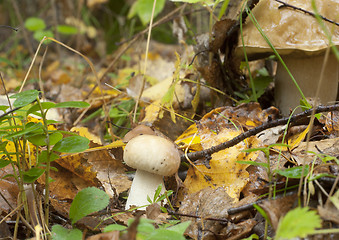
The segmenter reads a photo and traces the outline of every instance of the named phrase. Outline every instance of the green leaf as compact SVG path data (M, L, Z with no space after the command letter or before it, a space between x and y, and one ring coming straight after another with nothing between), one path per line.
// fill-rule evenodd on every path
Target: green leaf
M90 106L91 105L87 103L82 101L71 101L67 102L64 102L58 103L53 107L56 108L85 108Z
M176 2L182 2L194 4L195 3L204 3L213 4L213 1L211 0L171 0L169 1Z
M128 15L128 18L131 18L135 16L136 14L139 17L143 25L145 25L150 22L150 21L152 14L153 4L154 0L136 0L138 1L134 2L132 6ZM165 0L157 0L156 5L154 12L154 19L163 9L165 4Z
M4 151L5 150L8 143L8 141L2 141L0 144L0 151Z
M42 30L46 28L46 25L43 19L34 17L31 17L27 19L26 20L24 24L27 29L31 31L33 31Z
M78 229L67 229L63 227L60 225L54 225L52 228L52 240L82 240L82 232Z
M159 184L156 190L154 195L153 202L157 202L156 201L160 194L162 189L162 184Z
M27 116L32 113L39 111L40 113L40 107L38 103L35 104L27 110L26 116ZM41 106L43 110L48 109L53 108L56 104L52 102L41 102Z
M1 168L5 167L11 163L11 161L2 159L0 159L0 168Z
M57 31L62 34L67 35L72 35L77 33L78 31L78 29L76 27L67 25L58 25L57 27Z
M118 231L122 231L127 229L127 227L123 225L116 224L113 224L106 226L103 231L104 232Z
M259 239L259 236L257 234L253 234L248 237L243 239L244 240L250 240L257 239L255 240Z
M43 127L41 123L30 123L32 124L27 124L25 129L20 131L15 132L15 133L4 136L7 139L11 138L20 137L24 135L40 129L42 129L42 127Z
M1 105L0 107L0 111L6 112L5 111L10 107L6 105Z
M34 167L29 170L25 172L24 171L23 177L23 181L26 183L32 183L40 177L45 171L45 169L37 168Z
M72 224L76 223L77 221L90 214L101 210L107 206L109 202L109 197L106 193L101 190L94 187L90 187L84 189L79 192L78 192L73 201L70 208L69 215L72 222Z
M39 31L35 31L33 35L34 39L40 42L43 38L44 36L53 38L54 36L53 32L50 30L37 30ZM44 43L47 44L51 42L50 40L45 40Z
M28 138L28 141L32 143L36 146L43 146L47 145L46 140L46 135L44 134L39 134ZM49 139L50 145L53 145L60 141L63 137L63 135L62 134L58 132L55 132L49 135Z
M259 206L260 205L254 204L253 203L253 207L265 218L266 222L267 220L270 224L270 220L268 216L264 210L264 209Z
M273 80L273 78L269 76L259 76L255 78L254 77L253 81L255 88L257 92L257 98L258 98L263 95L266 89Z
M335 194L333 196L329 197L331 201L337 209L338 211L339 209L339 190L337 190Z
M296 166L298 167L294 167L282 170L276 170L275 172L279 174L288 178L300 179L302 174L302 170L303 166ZM305 166L304 172L303 176L306 176L308 174L309 170L309 166Z
M13 104L14 107L22 107L27 105L31 103L36 100L39 95L39 91L35 90L28 90L26 91L12 95L10 98L16 98L16 99Z
M87 138L79 136L72 136L63 139L55 144L52 150L54 151L66 153L74 153L81 152L89 148L89 142L90 142Z
M316 228L321 228L321 220L319 216L315 211L310 211L308 207L301 208L297 207L286 214L279 222L278 228L276 232L276 239L284 239L299 238L303 238L310 234L314 233Z
M191 223L191 221L185 221L187 222L183 222L167 228L167 229L178 233L182 235L184 234L184 233Z
M155 230L154 224L153 226L154 221L149 219L144 218L140 218L139 225L138 223L137 229L138 235L142 236L139 238L141 239L145 239L146 235L147 236ZM134 220L134 219L129 219L128 221L128 225L129 227Z
M185 240L186 238L181 234L177 232L166 229L156 229L156 230L151 232L145 239L146 240L174 240L172 239L179 240Z
M45 150L41 152L38 156L39 163L46 163L47 161L47 151ZM59 158L60 156L54 153L51 153L49 161L50 161L50 162L55 160Z
M266 168L266 169L268 168L268 164L267 163L263 163L250 161L236 161L237 163L242 164L247 164L257 166L261 166Z

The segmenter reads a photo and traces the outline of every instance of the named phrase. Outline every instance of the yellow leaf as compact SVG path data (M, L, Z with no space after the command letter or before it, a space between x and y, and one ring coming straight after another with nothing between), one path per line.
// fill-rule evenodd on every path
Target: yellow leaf
M247 140L240 143L235 146L215 153L211 155L212 158L209 162L209 166L199 165L191 166L188 172L187 177L184 183L188 190L188 193L194 193L206 187L213 187L211 188L223 187L231 198L238 199L241 191L249 181L249 175L246 169L249 165L239 164L235 161L243 160L241 161L251 161L256 159L258 155L258 152L254 152L247 154L240 151L246 149L249 144L253 147L259 146L259 141L254 137ZM226 129L216 135L212 133L205 136L201 136L204 149L208 148L229 140L240 134L240 131L230 131Z
M80 136L88 138L90 140L95 143L102 145L101 139L97 136L93 134L88 131L88 128L84 127L74 127L69 131L73 132L77 132Z
M262 146L260 140L253 136L241 142L234 146L212 154L210 159L203 159L195 162L189 169L184 184L188 194L197 192L207 187L211 187L215 189L219 187L224 188L229 196L235 199L239 199L240 193L249 180L249 175L246 169L249 165L236 163L239 161L255 161L259 154L259 152L244 153L243 150ZM242 129L250 129L261 124L269 119L269 115L266 111L262 111L259 105L253 103L240 105L236 107L223 107L215 109L208 113L196 124L190 126L176 141L181 149L187 148L192 151L199 149L204 150L228 141L242 133ZM197 148L192 148L192 145Z
M155 122L158 118L159 114L160 113L162 109L161 108L160 100L157 100L153 102L153 103L146 107L145 112L145 116L143 120L143 122L147 122L151 123Z
M199 136L197 134L198 130L196 124L193 124L188 128L179 136L175 142L178 145L180 149L184 150L187 148L191 151L199 151L203 150L201 144L200 145L201 140Z

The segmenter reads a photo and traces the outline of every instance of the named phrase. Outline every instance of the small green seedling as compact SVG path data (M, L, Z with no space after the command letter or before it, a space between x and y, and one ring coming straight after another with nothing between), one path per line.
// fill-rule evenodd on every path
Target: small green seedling
M45 21L43 19L35 17L31 17L27 19L26 18L25 25L24 23L26 29L32 32L33 32L33 36L35 40L40 41L41 41L44 36L54 38L54 34L52 29L48 29L47 30ZM64 35L73 35L77 33L78 29L72 26L66 25L59 25L57 26L56 27L56 31ZM48 44L48 41L43 42Z

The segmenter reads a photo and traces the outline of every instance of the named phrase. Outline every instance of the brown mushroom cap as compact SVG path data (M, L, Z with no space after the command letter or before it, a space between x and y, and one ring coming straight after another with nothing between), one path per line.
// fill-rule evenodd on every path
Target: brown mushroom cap
M155 135L155 133L150 127L141 124L137 126L126 134L123 139L123 142L127 142L131 140L133 138L137 136L144 135Z
M278 9L281 4L273 0L261 0L256 7L252 11L259 24L270 41L281 55L293 54L299 57L321 53L324 49L328 47L329 41L315 18L302 12L289 8L284 8ZM243 28L244 45L247 53L250 59L254 59L264 57L273 52L249 18L248 17ZM317 0L316 4L318 12L323 16L334 21L338 22L339 5L338 0ZM306 10L312 12L311 0L285 0L286 3ZM332 41L335 45L339 45L339 28L333 24L323 21L332 34ZM238 57L243 55L242 42L239 36L239 43L235 53Z
M164 176L169 176L173 174L178 170L180 163L180 155L178 150L174 144L170 141L164 138L158 136L150 135L140 135L130 140L126 145L124 151L124 160L128 166L137 169L143 170L152 173Z

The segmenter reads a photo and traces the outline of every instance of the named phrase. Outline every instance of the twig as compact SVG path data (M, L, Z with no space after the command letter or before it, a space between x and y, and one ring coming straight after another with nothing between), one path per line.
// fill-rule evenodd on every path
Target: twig
M237 207L228 209L227 212L230 215L234 215L234 214L249 210L253 209L254 208L254 204L259 204L265 201L270 201L270 200L266 198L264 199L260 199L252 203L247 204ZM292 190L292 191L285 193L277 195L274 199L270 199L273 200L280 199L286 197L286 196L290 196L296 194L297 192L296 190Z
M168 214L171 215L179 216L188 217L199 219L215 221L226 223L227 223L231 220L229 220L225 218L218 218L208 217L204 217L196 215L188 214L178 213L171 210L168 210Z
M145 74L146 76L147 65L149 48L153 23L154 14L157 0L154 0L153 2L153 6L151 16L150 23L149 23L147 39L145 54L144 66L141 83L141 86L137 97L136 100L133 116L133 123L137 122L136 121L136 118L138 107L140 101L145 87L146 81Z
M11 26L5 25L0 25L0 28L8 28L13 30L17 32L18 30L18 28L15 28Z
M204 150L195 152L188 153L187 155L183 154L181 155L181 159L183 162L186 158L186 156L192 161L199 159L230 147L234 146L248 137L253 136L264 130L274 127L286 124L290 118L290 122L294 122L303 118L307 117L311 115L313 110L316 113L327 112L332 111L339 110L339 103L334 105L324 106L319 106L314 109L309 109L301 113L290 116L292 117L287 117L268 122L247 131L226 142L220 144Z
M312 16L313 17L315 17L315 14L314 13L298 7L291 5L280 0L274 0L277 2L281 3L282 5L278 7L279 9L287 7L287 8L291 8L295 10L297 10ZM321 15L318 16L322 19L323 19L323 20L336 25L337 26L339 26L339 23L336 22Z

